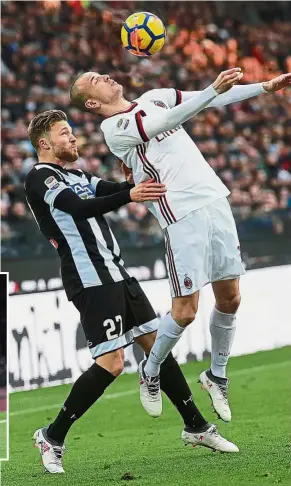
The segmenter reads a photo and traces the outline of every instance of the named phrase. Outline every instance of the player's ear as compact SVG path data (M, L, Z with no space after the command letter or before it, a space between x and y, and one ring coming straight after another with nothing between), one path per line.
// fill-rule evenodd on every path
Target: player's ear
M40 138L38 144L39 142L39 146L41 150L49 150L50 148L50 146L47 141L46 138Z
M97 100L89 99L85 102L85 107L88 109L95 109L95 110L100 108L101 106L101 105Z

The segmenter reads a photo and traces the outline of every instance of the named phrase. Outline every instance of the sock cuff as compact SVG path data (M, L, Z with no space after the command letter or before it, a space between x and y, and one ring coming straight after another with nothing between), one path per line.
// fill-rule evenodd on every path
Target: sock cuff
M234 314L230 314L224 313L220 311L215 307L214 306L213 312L215 311L219 314L223 316L234 316L237 314L237 310Z
M108 386L114 381L116 377L107 370L99 365L95 362L88 370L88 374L89 373L95 378L100 380L100 377L104 382L108 383L107 387Z
M223 313L219 311L214 307L213 311L211 315L210 324L210 328L213 326L218 328L231 329L235 328L236 326L236 314L229 314Z

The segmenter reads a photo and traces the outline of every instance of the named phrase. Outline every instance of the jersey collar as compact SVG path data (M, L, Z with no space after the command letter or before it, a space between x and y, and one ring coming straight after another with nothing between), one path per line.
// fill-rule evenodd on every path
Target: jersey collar
M40 163L34 164L40 166L43 164L48 165L49 165L55 168L56 168L61 171L67 172L68 170L57 164L50 162L46 162L44 163Z
M114 116L119 115L117 114L127 113L133 110L138 104L137 102L131 102L131 106L127 109L122 111L117 112L109 116L105 116L106 120L107 119Z

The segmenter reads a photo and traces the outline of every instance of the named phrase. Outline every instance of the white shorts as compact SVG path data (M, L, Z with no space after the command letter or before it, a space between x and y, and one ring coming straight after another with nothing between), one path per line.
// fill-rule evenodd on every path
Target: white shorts
M165 229L166 259L172 297L189 295L197 291L210 282L235 278L245 273L241 258L239 241L235 223L227 198L222 198L200 209L194 211L175 223L170 225Z

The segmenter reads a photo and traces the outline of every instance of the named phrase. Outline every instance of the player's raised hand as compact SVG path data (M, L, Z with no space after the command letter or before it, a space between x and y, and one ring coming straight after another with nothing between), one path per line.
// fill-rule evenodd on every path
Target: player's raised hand
M131 200L135 202L156 201L165 194L166 190L166 186L163 184L154 182L154 179L147 180L149 181L142 182L138 184L133 188L130 191Z
M237 67L221 72L219 75L212 85L216 92L220 94L221 94L227 91L243 77L243 73L241 72L241 68Z
M286 73L288 74L283 74L269 81L261 83L263 84L263 86L264 90L268 92L274 92L289 86L291 87L291 73Z

